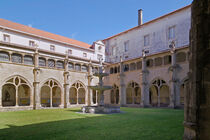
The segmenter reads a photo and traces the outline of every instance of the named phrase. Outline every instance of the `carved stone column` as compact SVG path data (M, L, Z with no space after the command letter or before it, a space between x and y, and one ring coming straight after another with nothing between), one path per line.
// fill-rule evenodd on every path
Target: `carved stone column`
M191 20L190 43L190 48L189 79L189 83L186 88L189 90L185 94L184 120L184 140L210 140L210 0L194 0L192 4L191 11L192 11L191 16Z
M143 52L142 63L142 72L141 76L142 75L141 79L142 83L141 86L142 84L141 91L141 106L144 107L148 107L150 106L149 95L149 84L147 78L148 73L149 75L149 71L147 70L146 63L146 57L145 52Z
M34 80L33 84L34 88L34 99L33 97L34 101L34 109L38 109L41 108L40 99L39 83L39 76L40 72L39 65L39 57L38 48L36 48L34 55L34 67L33 72L34 76Z
M2 89L0 87L0 109L2 106Z
M88 90L87 102L87 106L91 106L92 102L93 104L92 100L93 92L91 88L89 88L89 86L92 86L92 80L93 76L92 71L92 64L90 60L88 67Z
M69 96L69 78L68 63L68 53L66 53L66 58L64 62L64 74L63 72L64 80L64 95L63 100L64 104L64 108L66 108L70 107Z
M120 75L119 73L120 79L120 106L125 106L126 104L126 87L124 81L125 76L124 71L123 65L124 66L122 61L121 59L120 66Z
M170 68L171 74L171 78L170 85L171 83L170 99L170 103L169 107L173 108L180 107L180 97L179 82L178 84L179 80L177 77L177 73L179 66L176 62L176 54L175 45L172 41L171 47L172 46L171 50L172 64Z

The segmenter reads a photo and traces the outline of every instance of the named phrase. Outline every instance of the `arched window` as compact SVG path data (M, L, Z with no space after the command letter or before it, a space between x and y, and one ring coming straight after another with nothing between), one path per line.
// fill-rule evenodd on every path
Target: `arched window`
M136 70L136 63L131 63L130 65L130 69L131 71Z
M24 58L24 64L29 65L34 65L33 57L28 55L25 55Z
M72 63L68 63L68 69L70 70L74 70L74 64Z
M85 104L85 100L86 92L84 85L80 82L77 82L73 84L70 89L69 94L69 98L70 104Z
M81 71L81 65L80 64L76 64L75 67L76 72L77 71Z
M39 66L41 67L45 67L46 65L46 59L41 57L39 59Z
M0 61L3 61L8 62L9 60L9 53L1 51L0 54Z
M124 66L124 72L130 71L129 70L129 66L130 65L126 64Z
M155 66L161 66L162 64L162 59L163 58L159 57L154 59L155 63Z
M88 66L84 65L81 66L81 71L84 72L88 72Z
M57 61L56 64L56 68L60 69L64 69L64 62L62 61Z
M130 82L127 87L126 90L126 103L129 104L140 104L141 100L141 90L138 83L134 82Z
M48 67L51 68L55 68L55 61L52 59L48 59Z
M171 64L171 55L166 55L168 56L164 56L164 65L165 65Z
M113 68L110 68L110 74L113 74L113 70L114 72Z
M22 63L22 55L14 53L13 55L12 53L12 62L17 63Z
M138 62L137 62L136 66L137 64L137 68L138 70L142 68L142 62L140 61Z
M185 62L186 60L186 53L184 52L180 52L176 54L176 60L178 63L181 62Z
M29 84L23 78L19 76L13 76L15 77L11 78L8 80L6 82L3 86L2 89L2 105L5 106L28 106L30 105L31 91Z
M147 67L152 67L153 65L153 59L148 59L146 62Z
M119 72L117 71L117 67L114 67L114 73L115 73Z

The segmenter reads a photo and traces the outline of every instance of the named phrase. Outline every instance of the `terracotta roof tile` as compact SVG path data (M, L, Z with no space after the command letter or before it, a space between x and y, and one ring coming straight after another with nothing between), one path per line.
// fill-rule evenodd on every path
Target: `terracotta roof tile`
M62 36L51 33L37 29L24 25L17 23L13 22L3 19L0 18L0 26L2 26L16 30L27 33L39 36L46 38L51 39L65 43L74 45L86 48L90 48L92 46L88 44L83 42L72 39Z

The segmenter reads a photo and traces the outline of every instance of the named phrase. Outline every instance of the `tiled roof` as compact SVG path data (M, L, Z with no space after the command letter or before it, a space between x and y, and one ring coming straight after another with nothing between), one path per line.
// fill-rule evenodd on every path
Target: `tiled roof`
M88 44L83 42L72 39L62 36L51 33L37 29L24 25L13 22L3 19L0 18L0 26L6 27L12 29L26 33L33 34L31 35L39 36L50 39L65 43L74 45L86 48L90 48L91 45Z
M161 19L176 13L191 7L191 5L188 5L186 6L174 11L162 16L152 20L143 24L139 26L134 27L125 31L119 33L105 39L102 41L105 41L120 35L128 32L129 31L137 29L142 27L143 26L147 25Z

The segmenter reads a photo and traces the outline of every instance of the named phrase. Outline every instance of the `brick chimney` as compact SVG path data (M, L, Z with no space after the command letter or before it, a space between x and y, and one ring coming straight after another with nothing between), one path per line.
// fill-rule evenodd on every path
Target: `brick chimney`
M139 9L138 12L138 26L142 25L143 23L143 13L142 15L143 10L141 9Z

